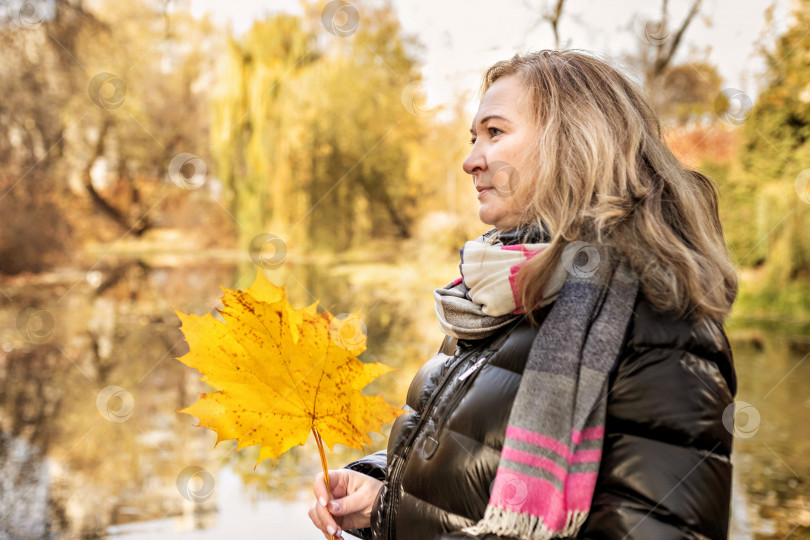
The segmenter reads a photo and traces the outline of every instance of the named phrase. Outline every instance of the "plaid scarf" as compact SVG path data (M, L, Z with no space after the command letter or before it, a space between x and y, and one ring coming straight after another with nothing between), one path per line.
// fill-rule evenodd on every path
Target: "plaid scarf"
M462 531L472 535L497 534L527 540L544 540L563 537L575 537L588 516L595 487L603 446L608 378L619 358L639 286L636 274L624 258L615 257L606 247L596 250L581 242L573 242L564 252L560 266L568 270L560 291L545 296L556 300L535 337L509 418L499 464L483 519ZM499 291L501 301L488 300L487 306L511 306L509 298L514 298L512 282L507 286L487 282L484 277L462 289L457 288L467 280L464 254L470 255L468 242L462 250L462 278L435 293L438 314L444 328L463 334L488 335L519 316L520 306L508 313L501 312L507 307L487 313L482 305L477 304L476 283L488 283L480 290ZM515 260L488 254L504 252L504 247L496 244L483 247L486 257L476 256L475 260L498 261L486 270L500 280L511 280ZM530 258L537 247L523 246L507 250ZM575 257L584 251L590 256L585 266L575 264ZM477 315L481 318L479 325L467 320ZM466 289L464 297L457 293Z
M483 338L515 320L515 316L525 313L519 299L519 285L517 281L517 273L524 264L549 246L547 234L536 229L529 231L530 243L516 244L511 242L523 236L524 230L494 236L496 229L492 230L473 241L467 241L460 251L461 259L459 266L461 276L443 288L434 290L435 308L441 329L447 334L457 338L474 340ZM538 307L546 305L555 300L567 276L564 266L559 264L549 283L545 285L543 298Z

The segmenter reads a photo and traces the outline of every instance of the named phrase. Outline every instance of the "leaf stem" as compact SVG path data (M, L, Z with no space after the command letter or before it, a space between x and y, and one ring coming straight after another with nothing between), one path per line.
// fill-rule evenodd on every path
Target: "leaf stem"
M324 475L324 478L328 496L327 505L331 497L331 491L328 472L328 469L324 451L323 446L322 440L317 430L313 425L312 431L318 446L319 451ZM331 534L331 540L335 540L335 536Z

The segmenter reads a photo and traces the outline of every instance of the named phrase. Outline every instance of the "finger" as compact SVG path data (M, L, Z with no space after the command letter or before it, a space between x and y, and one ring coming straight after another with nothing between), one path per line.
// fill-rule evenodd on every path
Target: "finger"
M340 470L328 470L331 494L327 491L323 473L318 473L315 477L313 485L315 495L317 500L323 505L332 499L338 497L343 497L347 495L347 478L346 471Z
M316 493L316 499L319 493L319 490L325 491L325 487L324 476L322 472L315 474L313 481L313 491Z
M328 501L332 498L331 494L327 491L324 476L322 472L316 474L314 478L313 485L313 489L315 496L317 502L322 506L328 503Z
M337 533L341 528L335 518L330 514L326 507L318 503L315 506L315 510L318 518L321 524L321 530L333 535Z
M332 535L328 532L327 527L322 521L318 515L317 509L318 503L316 502L311 505L309 510L308 515L315 526L324 534L325 538L331 539ZM338 531L342 536L342 531L338 529Z
M317 502L314 502L311 506L308 512L309 517L317 529L324 531L326 529L322 525L320 519L317 514L316 508Z
M336 498L328 502L327 508L333 516L347 516L351 514L358 513L368 515L373 505L382 486L382 482L366 476L358 477L355 484L351 489L351 493L344 497Z
M336 498L345 497L349 492L352 474L359 474L354 471L345 469L340 469L336 470L330 470L329 473L330 486L332 498Z
M309 512L310 518L318 529L321 530L325 537L331 540L332 536L337 533L342 535L342 531L338 525L337 521L330 515L324 505L331 499L327 492L324 480L324 474L318 473L315 477L313 484L314 491L316 495L316 500L310 508Z
M365 499L361 492L356 492L345 497L331 500L326 506L329 512L334 516L345 516L361 510L364 508Z

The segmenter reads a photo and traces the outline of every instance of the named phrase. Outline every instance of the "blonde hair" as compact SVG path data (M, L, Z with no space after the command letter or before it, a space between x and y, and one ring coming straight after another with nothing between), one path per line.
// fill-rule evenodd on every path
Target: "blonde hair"
M522 208L519 225L549 226L552 239L549 248L528 261L518 273L522 306L539 306L543 284L547 282L567 245L578 240L615 249L630 262L639 277L642 292L659 312L673 310L675 315L701 323L706 316L722 324L729 313L738 291L737 275L726 248L718 212L718 195L714 183L701 173L683 167L662 140L660 123L641 90L620 72L601 59L583 52L545 50L512 57L489 66L482 79L481 96L498 78L514 74L529 92L537 135L527 157L530 182L519 180L509 187Z

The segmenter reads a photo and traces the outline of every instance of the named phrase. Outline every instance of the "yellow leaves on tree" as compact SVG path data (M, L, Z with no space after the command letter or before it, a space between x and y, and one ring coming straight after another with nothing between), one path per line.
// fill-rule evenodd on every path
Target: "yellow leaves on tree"
M360 449L371 442L368 432L375 431L405 412L390 405L378 396L366 396L359 393L368 383L392 369L380 363L364 363L355 357L365 349L365 335L349 335L355 327L325 312L317 313L315 304L296 310L288 302L284 287L277 287L268 281L259 269L255 283L245 291L224 288L222 322L208 313L202 316L177 312L190 351L177 360L202 372L202 379L218 391L202 394L196 403L180 411L198 417L199 424L216 432L219 441L234 439L238 441L237 451L247 446L262 445L258 463L268 458L275 459L294 445L303 445L311 431L331 448L337 443Z

